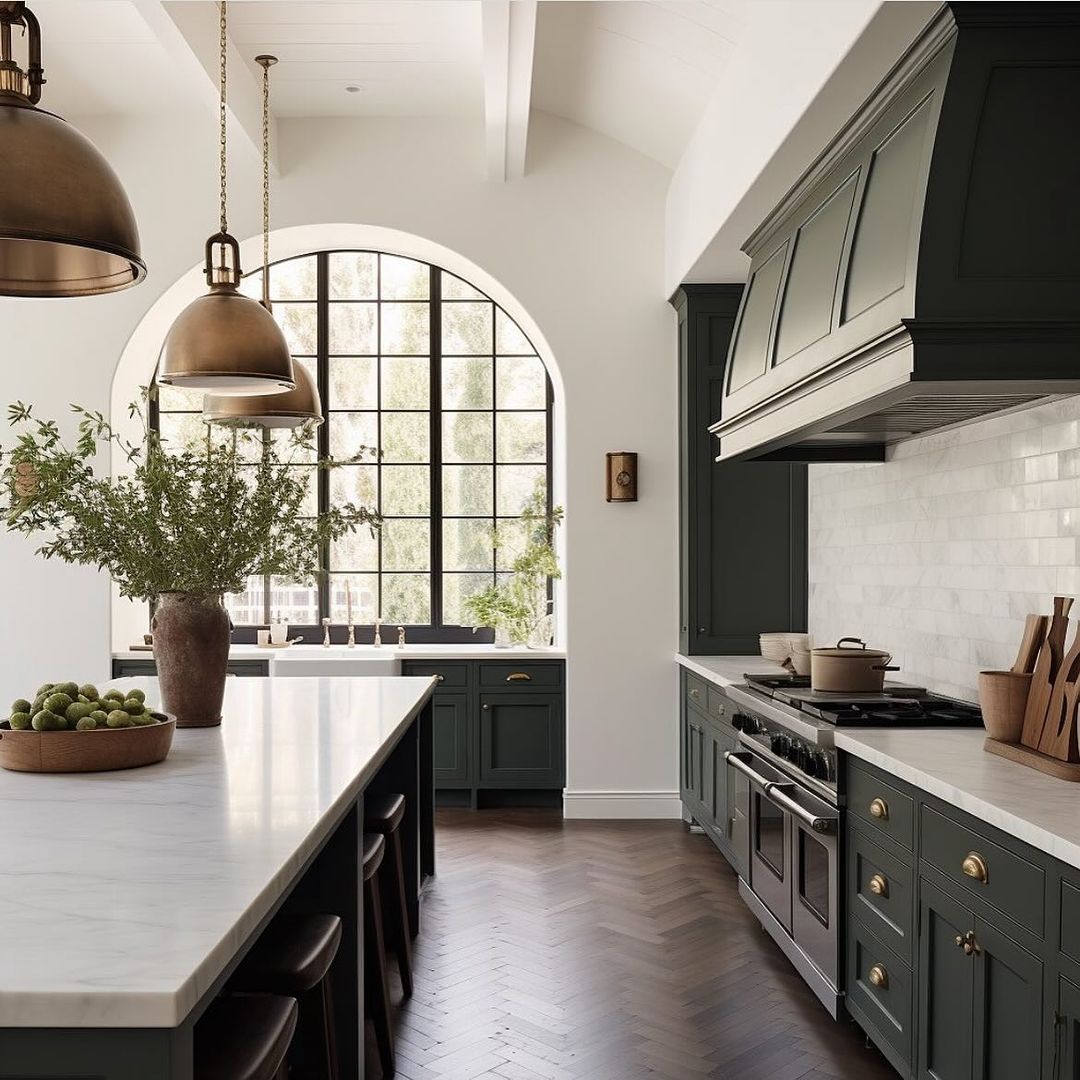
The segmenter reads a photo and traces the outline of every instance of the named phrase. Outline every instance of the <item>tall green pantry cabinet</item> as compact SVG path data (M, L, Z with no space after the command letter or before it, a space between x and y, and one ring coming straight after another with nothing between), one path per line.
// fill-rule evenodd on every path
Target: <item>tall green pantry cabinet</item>
M680 651L688 655L757 654L759 633L807 630L807 473L805 464L776 461L716 463L718 444L707 428L720 418L728 351L744 287L730 284L683 284L671 300L678 316L679 366L680 520Z

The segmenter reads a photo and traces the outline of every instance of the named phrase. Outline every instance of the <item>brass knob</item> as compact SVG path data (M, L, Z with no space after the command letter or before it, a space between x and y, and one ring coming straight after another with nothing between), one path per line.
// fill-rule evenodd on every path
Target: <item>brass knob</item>
M443 683L445 680L445 676L441 674L436 674L436 681L439 683Z
M485 710L489 710L490 706L490 705L486 703L482 705L482 709Z
M975 935L973 930L969 930L965 935L958 935L955 939L955 944L963 949L964 953L969 956L979 952L980 948L976 940Z
M700 697L700 692L697 688L693 688L689 691L691 698L696 698Z
M982 883L986 883L988 879L988 870L986 862L977 852L969 852L963 861L961 867L964 874Z
M531 681L532 677L530 674L523 672L516 672L508 675L505 681L508 682Z
M869 807L870 814L874 817L883 820L887 820L889 816L888 803L879 797L872 800Z
M888 897L888 881L883 875L875 873L870 879L868 885L870 892L878 896Z
M888 973L882 964L875 964L869 969L868 976L869 982L875 987L885 989L888 985Z

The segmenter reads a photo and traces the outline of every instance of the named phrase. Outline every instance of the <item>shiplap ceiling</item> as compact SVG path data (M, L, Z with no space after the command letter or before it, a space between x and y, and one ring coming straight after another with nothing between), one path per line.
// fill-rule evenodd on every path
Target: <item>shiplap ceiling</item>
M527 124L528 108L544 110L592 128L673 168L737 42L751 0L538 0L343 0L232 0L228 12L234 57L249 69L234 79L237 117L246 130L252 123L258 52L270 52L281 58L272 78L276 117L471 117L488 126L489 162L511 160L504 172L514 176L515 133ZM216 76L215 35L217 5L210 0L37 0L32 4L45 30L46 107L68 116L158 114L208 108Z

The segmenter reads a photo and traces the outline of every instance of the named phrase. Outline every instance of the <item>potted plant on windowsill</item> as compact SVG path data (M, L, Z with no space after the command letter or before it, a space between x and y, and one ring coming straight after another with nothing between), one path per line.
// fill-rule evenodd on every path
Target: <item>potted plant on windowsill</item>
M543 482L538 482L518 519L524 534L522 546L511 564L511 573L505 582L490 585L463 600L465 614L476 628L489 627L495 631L497 646L518 645L540 648L551 644L553 636L552 602L548 595L550 581L561 578L561 571L554 543L556 529L562 522L565 513L560 505L548 510L546 488ZM510 540L507 529L494 529L493 544L496 549L509 547Z
M306 516L307 470L295 468L297 456L321 469L335 467L333 460L316 461L312 429L299 428L277 441L260 430L209 429L199 445L169 446L147 423L148 390L130 411L143 422L143 441L133 444L119 435L101 414L73 404L78 421L78 436L72 446L64 444L57 421L37 419L22 402L9 407L9 422L19 432L13 446L0 449L0 509L8 531L46 537L37 554L108 571L124 597L153 603L154 649L164 710L177 716L179 727L220 724L230 640L229 620L222 601L225 593L242 591L249 576L273 575L306 581L322 573L319 554L329 543L361 527L378 528L379 515L364 506L344 504L316 517ZM127 474L101 477L94 472L94 458L112 443L121 449L131 467ZM370 450L361 447L354 461Z

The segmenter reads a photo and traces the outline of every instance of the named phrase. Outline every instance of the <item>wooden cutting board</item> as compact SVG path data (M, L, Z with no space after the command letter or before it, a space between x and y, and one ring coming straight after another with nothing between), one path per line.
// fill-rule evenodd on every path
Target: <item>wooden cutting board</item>
M1030 673L1034 671L1039 653L1045 640L1049 621L1047 615L1029 614L1026 618L1024 632L1017 656L1011 670L1015 674Z
M1080 630L1079 628L1071 648L1062 661L1055 679L1038 748L1043 753L1062 760L1077 760L1076 737L1076 706L1078 679L1080 675Z
M1046 638L1036 663L1027 704L1021 742L1037 750L1041 740L1055 680L1062 662L1069 621L1068 616L1073 603L1072 598L1059 596L1054 598L1054 613L1050 620Z

